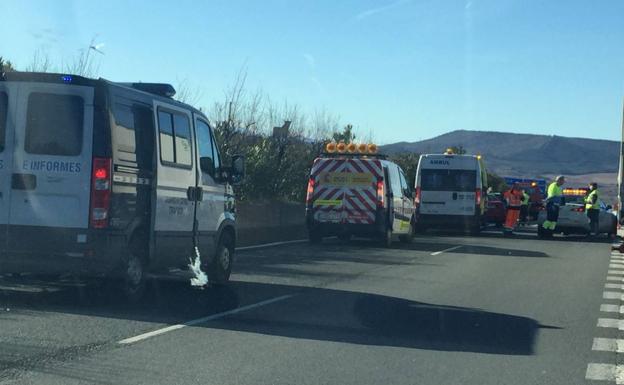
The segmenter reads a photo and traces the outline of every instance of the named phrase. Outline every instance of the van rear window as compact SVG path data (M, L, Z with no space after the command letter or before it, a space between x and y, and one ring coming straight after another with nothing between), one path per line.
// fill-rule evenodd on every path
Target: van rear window
M25 147L25 151L32 154L38 154L62 156L73 156L80 155L82 150L83 134L84 102L80 96L45 93L31 93L28 99Z
M4 92L0 92L0 152L4 151L5 144L6 124L7 120L8 98L7 94Z
M438 169L424 169L421 173L421 189L428 191L476 191L476 170L460 170Z

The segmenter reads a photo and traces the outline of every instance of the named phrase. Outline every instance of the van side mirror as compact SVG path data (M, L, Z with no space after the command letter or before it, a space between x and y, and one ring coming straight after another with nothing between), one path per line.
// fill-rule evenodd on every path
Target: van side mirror
M611 205L607 205L606 208L606 210L612 210L612 206Z
M200 157L200 167L201 171L208 174L213 177L215 176L215 169L213 159L210 157Z

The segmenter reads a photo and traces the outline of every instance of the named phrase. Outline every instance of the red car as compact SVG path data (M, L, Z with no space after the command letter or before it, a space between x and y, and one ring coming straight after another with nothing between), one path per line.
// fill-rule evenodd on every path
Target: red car
M486 222L495 224L498 227L502 226L505 221L506 217L506 209L503 200L502 196L499 194L488 194L487 208L486 213Z

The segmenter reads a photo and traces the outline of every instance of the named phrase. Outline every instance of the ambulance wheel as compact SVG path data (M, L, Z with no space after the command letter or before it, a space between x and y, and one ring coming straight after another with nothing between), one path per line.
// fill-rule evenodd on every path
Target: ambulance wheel
M403 243L409 244L410 243L411 243L414 237L414 230L412 225L410 224L409 230L407 234L401 235L399 236L399 240Z
M227 284L231 274L234 256L234 242L231 235L225 231L221 236L221 237L217 246L217 252L210 262L207 268L207 273L210 285L221 286Z
M312 244L319 244L322 242L322 238L321 234L319 230L309 230L308 235L309 242Z

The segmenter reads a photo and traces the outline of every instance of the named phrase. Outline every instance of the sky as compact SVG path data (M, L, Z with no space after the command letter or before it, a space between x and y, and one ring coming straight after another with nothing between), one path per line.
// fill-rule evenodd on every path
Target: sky
M260 89L274 100L298 105L304 112L324 111L339 116L342 124L353 123L356 134L371 135L379 144L426 139L457 129L529 133L620 140L624 86L624 0L579 1L495 0L355 0L172 1L144 0L131 1L41 1L3 0L0 4L0 54L22 69L31 63L35 52L46 52L55 63L67 62L94 40L98 48L99 75L112 81L187 82L201 91L198 107L208 107L221 98L241 69L247 70L247 88L253 90Z

